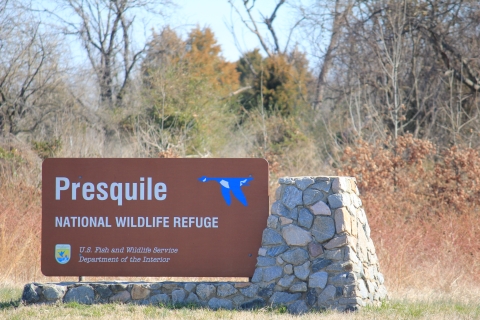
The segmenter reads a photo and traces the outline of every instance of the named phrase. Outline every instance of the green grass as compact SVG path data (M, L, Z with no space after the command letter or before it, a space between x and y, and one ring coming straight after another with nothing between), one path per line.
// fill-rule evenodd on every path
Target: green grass
M85 305L74 303L24 306L20 303L22 288L0 286L0 319L24 319L32 318L39 319L72 318L76 319L87 318L116 319L120 318L139 319L297 319L299 318L288 314L285 307L273 308L268 308L252 311L234 311L221 310L215 311L190 305L179 306L161 305L138 306L131 304L115 304ZM301 319L405 319L475 319L480 318L480 300L472 296L469 301L442 296L430 296L426 298L404 299L393 299L378 307L366 307L356 313L340 313L332 311L322 312L312 312L302 316Z

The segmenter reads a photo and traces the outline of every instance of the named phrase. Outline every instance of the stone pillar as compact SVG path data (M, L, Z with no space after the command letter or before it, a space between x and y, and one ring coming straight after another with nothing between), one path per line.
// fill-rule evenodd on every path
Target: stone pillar
M383 276L379 270L379 266L366 215L360 200L355 178L347 177L286 177L279 180L280 185L276 192L275 198L263 237L255 271L252 282L259 286L263 297L268 299L267 304L278 305L287 305L291 313L302 313L312 309L335 309L340 311L355 310L366 305L377 305L387 297Z

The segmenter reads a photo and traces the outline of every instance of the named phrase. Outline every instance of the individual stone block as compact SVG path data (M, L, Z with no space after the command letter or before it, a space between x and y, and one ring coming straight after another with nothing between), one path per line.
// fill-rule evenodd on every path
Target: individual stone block
M123 291L117 293L111 297L109 299L110 302L119 302L124 303L131 299L131 296L129 292L127 291Z
M281 277L282 276L283 268L279 266L275 266L273 267L268 267L263 269L263 281L268 282Z
M334 209L345 206L345 207L350 205L351 203L351 199L349 194L335 194L328 196L328 202L330 206L331 209Z
M308 287L313 288L319 288L323 289L326 286L328 278L328 274L327 272L319 271L321 272L317 272L310 275L309 280Z
M276 292L269 298L269 303L275 306L281 305L285 305L297 300L301 297L301 293L292 293L280 292Z
M272 266L276 264L276 262L275 258L269 257L258 257L256 266L259 267L263 267Z
M278 218L276 216L272 215L270 215L267 219L267 227L272 229L276 229L278 224Z
M231 300L226 299L213 298L209 300L208 305L211 309L215 310L222 309L230 310L233 309L233 304Z
M188 292L192 292L195 289L196 285L195 283L187 283L184 285L184 289Z
M313 216L308 209L304 208L303 208L299 210L298 223L298 225L307 229L310 229L312 225L313 221Z
M91 304L94 300L94 291L92 287L88 285L83 285L78 287L72 288L65 294L64 298L64 302L68 303L69 302L76 302L82 304Z
M272 204L271 211L272 215L288 217L292 216L291 215L291 213L289 209L280 201L277 201Z
M298 188L303 191L304 190L309 186L313 184L315 182L313 178L309 177L302 177L304 178L294 180L297 187Z
M46 285L43 290L43 294L46 300L51 301L57 301L62 299L65 294L66 290L66 287L62 286L54 285Z
M318 304L320 307L324 306L330 301L335 300L336 290L335 286L331 285L328 285L321 293L318 297Z
M331 211L327 204L326 203L322 201L319 201L309 207L311 211L314 215L320 215L329 216L331 215Z
M308 258L309 257L307 252L304 249L296 248L286 252L281 256L283 260L290 264L297 265L303 264Z
M346 177L337 177L339 178L335 178L332 183L332 190L334 193L345 192L349 192L353 189L351 189L350 179Z
M214 285L210 284L202 284L204 283L197 285L196 292L197 296L202 300L206 300L214 296L216 292L216 289Z
M150 290L140 285L138 285L134 284L131 291L131 296L133 300L137 300L144 299L149 296L150 292Z
M288 264L284 266L284 273L289 275L293 273L293 266L290 264Z
M335 220L336 232L339 233L347 232L351 234L352 233L351 226L351 221L350 214L346 208L344 207L335 210L335 214L334 216Z
M279 285L286 288L290 287L293 282L295 278L295 276L293 275L288 275L286 276L285 276L278 281L278 285Z
M282 200L285 206L291 209L295 208L297 206L302 205L303 201L302 196L302 191L297 188L293 186L289 185L284 190Z
M305 246L312 241L312 238L310 232L306 231L303 229L297 226L293 225L288 225L282 229L282 235L285 240L286 243L291 246Z
M331 217L323 216L317 216L314 220L313 227L312 225L311 233L316 240L320 243L322 243L332 238L335 234L335 228L334 221Z
M284 217L280 217L280 222L281 226L288 225L286 224L290 224L294 221L292 219Z
M266 306L264 299L258 298L244 303L239 306L240 309L245 310L251 310L260 309Z
M325 249L331 249L340 247L348 245L355 246L356 244L356 240L353 238L346 235L343 235L336 237L329 241L328 243L324 244Z
M188 296L185 300L185 303L194 304L199 304L199 302L200 302L198 297L195 293L191 292L190 292Z
M274 230L269 228L268 228L264 230L262 237L262 246L283 244L284 242L282 237L281 234Z
M260 249L259 247L258 255L261 256L266 256L267 252L267 249L262 247Z
M306 190L305 190L303 194L303 204L307 206L309 206L317 202L325 199L326 198L324 193L322 191L310 188Z
M323 258L319 258L319 259L314 260L311 267L312 273L314 273L323 269L324 269L334 262L333 261L328 259Z
M289 249L289 246L285 245L280 245L282 246L277 246L269 248L267 251L266 255L271 257L275 257L283 253Z
M251 298L256 296L259 290L259 289L258 285L253 284L248 287L239 289L242 294L247 297Z
M230 284L224 283L226 284L220 284L217 288L217 296L222 297L226 297L234 294L238 291Z
M319 181L309 187L312 189L314 189L322 191L327 194L329 193L331 187L331 183L328 181Z
M316 242L310 242L308 245L308 250L311 257L315 258L324 253L323 248L323 246Z
M310 262L308 261L303 264L299 266L294 267L294 273L296 277L302 280L306 280L308 277L310 273Z
M326 250L324 251L324 255L326 259L335 260L343 260L344 255L342 249L333 249L331 250Z
M291 292L307 292L307 284L304 282L298 282L294 284L289 288L290 293Z
M28 304L34 303L40 300L40 297L36 290L37 287L33 284L28 284L24 286L24 288L22 296L22 301L23 301Z
M182 289L177 289L172 291L172 303L175 304L180 304L184 303L186 294L185 295L185 291Z
M308 307L305 301L301 300L298 300L289 305L287 309L290 314L299 315L300 315L304 314L308 312Z

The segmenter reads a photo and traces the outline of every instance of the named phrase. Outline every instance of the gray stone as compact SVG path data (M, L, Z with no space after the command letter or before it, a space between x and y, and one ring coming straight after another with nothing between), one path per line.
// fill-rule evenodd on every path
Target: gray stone
M263 268L256 268L252 277L251 280L252 283L257 283L262 281L263 279Z
M97 292L101 299L105 299L109 298L112 294L112 292L109 288L108 285L99 285L95 287L95 291Z
M69 302L76 302L82 304L90 304L93 302L94 298L94 291L92 287L88 285L83 285L78 287L72 288L65 294L64 298L64 302L68 303Z
M284 217L280 217L280 219L279 219L282 226L289 224L290 224L294 221L292 219Z
M196 289L196 293L199 298L203 300L207 300L208 299L215 295L216 291L216 289L214 285L210 284L205 284L201 283L203 284L199 284Z
M296 248L288 251L282 254L282 259L288 263L295 265L299 265L304 263L308 258L309 257L307 251L303 250L305 249Z
M307 313L309 309L304 300L299 300L297 301L296 301L290 305L289 305L287 309L289 313L297 315L301 315Z
M290 287L293 282L295 278L295 276L293 275L286 275L278 281L278 285L279 285L286 288Z
M215 310L222 309L230 310L233 309L233 304L231 300L226 299L213 298L209 300L208 305L211 309Z
M307 284L304 282L297 282L289 288L289 291L292 292L307 292Z
M380 284L384 284L384 277L382 273L378 272L376 276Z
M328 181L319 181L321 182L317 182L309 187L312 189L320 190L326 193L329 193L331 187L331 183Z
M27 304L35 303L36 302L40 300L40 297L36 290L37 287L33 284L26 284L24 287L24 288L22 296L22 301L23 301Z
M319 190L309 188L303 192L303 201L304 205L309 206L317 202L325 199L325 196L323 192Z
M337 177L339 178L335 178L332 183L332 190L334 193L345 192L350 192L351 190L351 186L350 179L346 177Z
M351 271L350 270L346 270L346 266L349 265L351 268L351 263L349 262L345 263L341 262L337 262L329 265L326 269L327 272L334 273L339 273L347 271Z
M123 284L113 284L111 285L110 286L110 290L114 293L122 292L123 291L127 290L127 285Z
M313 178L309 177L303 177L303 178L295 180L295 183L298 188L303 191L304 190L315 182Z
M288 264L284 266L284 273L289 275L293 273L293 266L290 264Z
M288 245L293 246L306 246L308 243L312 241L312 238L310 232L306 231L303 229L297 226L293 225L288 225L282 229L282 235Z
M278 218L276 216L272 215L270 215L267 219L267 227L272 229L276 229L278 224Z
M313 236L318 242L322 243L332 238L335 234L335 228L334 221L331 217L323 216L319 216L315 217L311 232Z
M283 271L282 267L278 266L275 266L271 267L267 267L263 269L263 281L268 282L281 277L283 272Z
M299 293L292 293L280 292L276 292L270 297L269 301L273 306L284 305L288 304L294 301L299 299L302 295Z
M226 297L236 293L237 291L231 284L223 283L225 284L220 284L217 288L217 295L220 297Z
M276 264L279 265L283 265L284 263L283 259L279 256L276 258Z
M303 202L302 197L302 191L301 191L297 188L293 186L290 185L285 188L282 199L285 206L291 209L295 208L297 206L302 205Z
M264 307L265 307L265 302L263 299L259 298L252 300L244 303L239 306L240 309L245 310L251 310L260 309Z
M192 304L199 304L199 300L197 295L195 293L191 292L191 294L190 292L187 298L186 297L185 303Z
M364 281L361 279L359 279L358 282L358 286L359 292L361 297L365 299L368 298L369 294Z
M327 216L331 216L331 211L327 204L326 203L322 201L319 201L313 205L309 207L310 211L316 216L320 215Z
M348 245L350 240L348 236L344 234L344 235L339 236L334 238L324 245L325 249L328 249L326 250L337 248Z
M291 215L290 211L281 201L277 201L272 204L271 211L272 215L282 216L286 217L290 217Z
M162 283L150 283L152 284L148 284L147 287L151 290L158 290L162 287Z
M280 245L282 246L277 246L269 248L266 253L267 256L274 257L278 256L278 255L283 253L289 249L289 246L285 245Z
M306 262L300 266L298 266L294 267L294 273L296 277L302 280L306 280L308 277L310 273L310 262L308 261Z
M311 257L315 258L324 253L322 245L316 242L310 242L308 246L308 250Z
M275 258L269 257L257 257L257 262L256 266L259 267L263 267L272 266L276 264L276 262Z
M186 295L184 290L182 289L176 289L178 290L174 290L171 295L172 297L172 303L175 304L180 304L184 303L185 297Z
M61 300L65 294L66 288L67 287L55 285L46 285L43 290L43 294L46 300L50 301L54 301Z
M345 206L349 206L351 203L351 199L349 195L350 194L334 194L329 196L328 197L328 202L330 206L331 209L334 209L339 208Z
M328 285L321 293L318 297L318 302L319 306L323 306L327 304L328 301L331 301L335 299L336 293L336 289L334 286L330 285Z
M273 294L275 286L275 283L271 283L259 289L258 294L261 297L265 298L265 299L269 297Z
M274 230L269 228L268 228L263 231L262 240L262 245L274 245L283 244L284 242L282 237L281 234Z
M308 286L311 288L319 288L323 289L326 286L328 278L328 273L321 271L319 272L317 272L310 275L309 280Z
M317 301L317 293L315 288L310 288L312 289L308 290L306 297L306 302L308 306L312 307Z
M262 247L260 249L259 247L258 254L260 256L266 256L267 252L267 249Z
M310 229L312 225L313 221L313 216L308 209L304 208L303 208L299 210L298 223L298 225L308 229Z
M110 302L119 302L124 303L131 299L131 296L129 292L125 290L117 293L111 297L109 299Z
M327 267L331 264L333 263L333 261L328 259L323 258L319 258L319 259L314 260L311 268L313 273L317 272Z
M148 303L151 304L157 305L161 304L164 305L168 304L169 300L169 298L167 294L158 294L152 296L148 299Z
M195 289L196 285L195 283L186 283L184 286L185 290L189 292L191 292Z
M289 185L291 184L295 184L295 180L293 178L289 177L281 177L283 178L279 178L279 181L278 179L279 184Z
M351 285L355 283L356 279L355 275L352 273L346 272L348 273L343 273L335 275L329 279L329 284L331 284L337 287L339 287L347 285Z
M336 260L342 260L343 258L343 253L342 249L335 249L333 250L326 250L324 251L326 260L327 259Z
M240 291L244 296L251 298L256 296L258 292L259 288L258 285L253 284L248 287L245 288L241 288Z

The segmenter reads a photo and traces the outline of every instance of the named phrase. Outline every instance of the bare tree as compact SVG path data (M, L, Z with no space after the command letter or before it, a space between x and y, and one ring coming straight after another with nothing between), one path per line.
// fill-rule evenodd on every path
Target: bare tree
M10 3L4 2L0 7L0 132L6 132L15 135L22 132L32 132L53 112L57 109L53 97L59 89L62 81L58 45L55 38L41 29L40 22L27 11L14 2Z
M144 15L148 12L157 12L159 6L168 4L169 0L119 0L115 1L105 0L58 0L59 10L52 11L44 9L57 18L61 24L64 34L77 36L80 40L97 79L100 90L100 96L101 102L111 108L119 106L124 96L135 67L141 59L146 49L146 43L140 44L137 49L133 40L134 36L133 32L140 20L139 15Z

